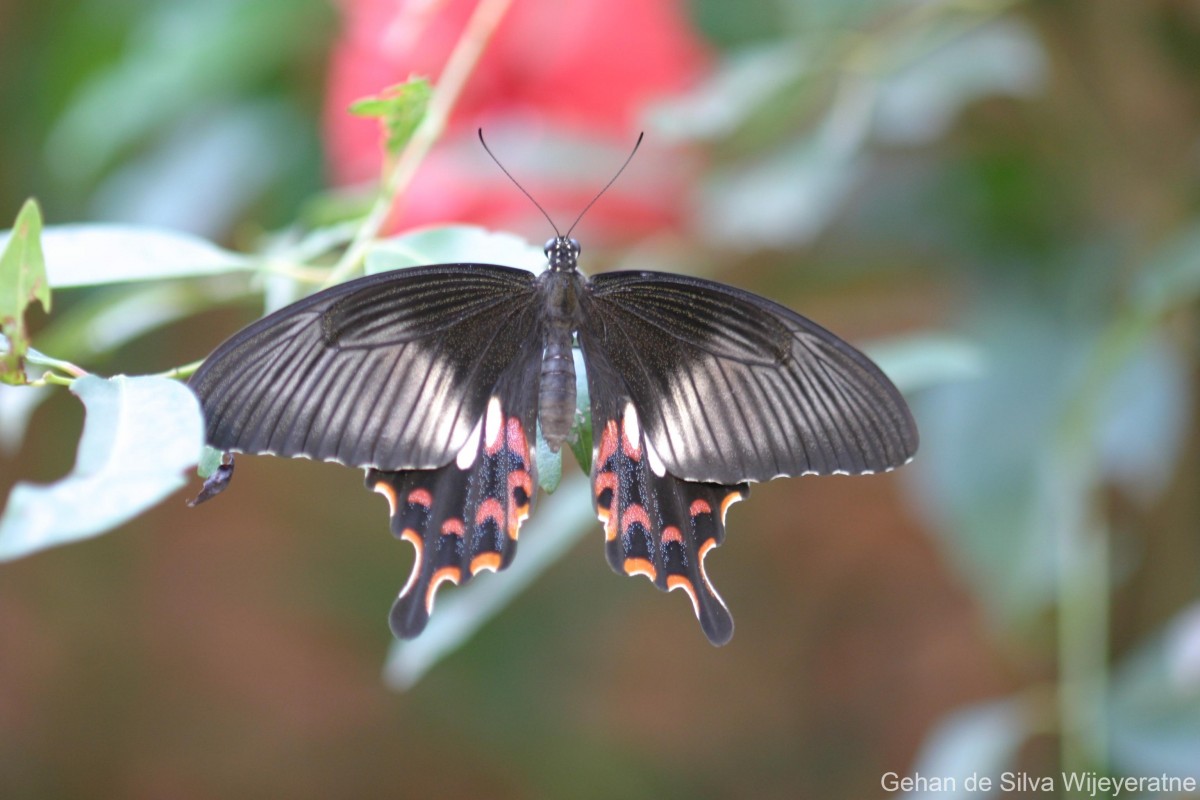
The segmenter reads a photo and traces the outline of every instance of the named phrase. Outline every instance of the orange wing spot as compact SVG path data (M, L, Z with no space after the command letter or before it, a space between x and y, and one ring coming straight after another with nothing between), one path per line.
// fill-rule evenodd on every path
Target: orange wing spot
M631 525L639 522L649 532L651 528L650 521L648 515L643 506L636 504L631 504L621 515L621 525L623 533L627 533Z
M612 490L614 497L618 487L618 476L613 472L599 472L594 479L594 492L597 499L606 490ZM611 507L611 498L609 504Z
M406 528L401 534L400 539L409 543L414 547L415 552L414 563L409 578L400 593L401 597L406 596L415 583L421 570L423 555L423 542L418 532L411 528Z
M528 505L524 507L510 511L509 524L507 533L510 539L514 541L518 541L519 532L521 525L528 517Z
M411 505L418 505L427 508L431 507L432 503L432 497L429 491L423 488L418 488L410 492L407 498L407 503Z
M610 457L616 453L618 445L619 437L618 426L616 420L610 420L606 424L601 436L596 460L596 464L601 467L607 462Z
M606 511L602 511L598 513L598 517L604 526L606 541L611 541L615 539L617 535L617 526L615 518Z
M680 575L671 575L667 577L667 587L668 591L672 591L676 589L683 589L688 596L692 605L695 614L698 620L700 616L699 600L692 582L687 577Z
M524 470L514 470L508 473L508 489L511 500L508 511L507 524L507 532L510 539L514 541L518 539L520 525L529 515L530 505L529 500L533 495L533 488L531 478L528 472ZM526 498L524 503L517 502L516 491L519 487L524 491Z
M726 515L730 506L744 499L744 496L741 491L733 491L723 499L721 503L721 521L724 525Z
M505 519L504 509L501 503L497 500L493 498L487 498L480 504L476 514L475 522L477 526L483 524L489 519L494 520L498 526L503 523Z
M684 541L680 529L674 526L666 526L662 533L661 540L664 545L674 542L683 545Z
M501 563L501 554L493 552L486 552L478 555L473 558L470 565L471 574L474 575L483 570L487 570L492 572L496 572L500 569Z
M389 515L395 516L397 509L397 498L394 488L390 485L382 481L375 483L372 490L384 496L388 503L389 507Z
M697 499L690 504L689 511L689 516L694 517L704 514L708 514L712 512L710 504L706 501L701 499Z
M508 418L506 426L506 445L510 451L521 456L522 459L527 465L528 461L528 445L523 426L519 420L515 418Z
M442 583L448 581L455 585L459 584L461 580L461 568L454 566L448 566L437 570L433 575L427 591L425 600L427 613L432 614L436 594L438 589Z
M653 581L656 579L657 573L656 569L651 561L641 558L629 558L625 560L623 567L626 574L630 576L642 575Z
M462 520L457 518L449 518L443 522L441 529L442 535L455 535L461 537L464 535L464 525Z

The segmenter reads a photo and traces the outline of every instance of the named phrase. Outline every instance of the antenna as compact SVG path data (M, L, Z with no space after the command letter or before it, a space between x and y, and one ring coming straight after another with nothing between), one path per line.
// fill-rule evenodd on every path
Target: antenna
M549 215L545 210L533 197L512 175L503 165L490 149L487 144L484 138L482 127L478 128L478 136L481 143L486 152L504 173L528 198L545 217L555 231L557 237L562 238L555 224Z
M508 178L517 186L544 216L555 231L557 238L564 238L547 212L533 197L512 175L503 165L488 146L484 138L481 126L478 130L478 136L481 144L487 153ZM611 186L617 179L628 165L640 146L644 137L644 132L640 132L638 138L629 155L614 175L583 209L567 231L566 236L569 237L574 228L595 203Z
M630 162L640 146L644 136L644 132L641 132L631 152L616 173L610 180L584 208L568 230L566 236L569 237L574 228L586 213L617 179Z

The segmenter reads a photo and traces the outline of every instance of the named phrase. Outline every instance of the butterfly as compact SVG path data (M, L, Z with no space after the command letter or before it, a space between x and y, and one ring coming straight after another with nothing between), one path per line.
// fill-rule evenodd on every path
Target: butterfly
M313 294L250 325L219 346L188 381L203 407L208 444L223 451L313 458L364 468L367 486L388 499L393 534L416 549L413 569L390 613L390 628L400 638L414 638L425 628L442 584L463 585L480 572L504 570L515 557L519 531L536 499L536 434L555 452L574 435L577 395L573 348L580 348L586 375L594 440L591 469L594 508L603 527L607 560L617 574L646 577L663 591L682 590L709 641L718 646L732 637L734 620L706 574L705 557L725 539L725 518L730 505L749 496L749 483L785 476L872 473L890 470L911 460L919 444L916 424L899 390L869 358L824 328L775 302L729 285L684 275L642 271L607 272L589 278L579 271L580 245L567 230L544 244L548 267L539 274L495 264L465 263L413 267L359 278ZM231 460L218 480L200 499L219 491L232 472Z

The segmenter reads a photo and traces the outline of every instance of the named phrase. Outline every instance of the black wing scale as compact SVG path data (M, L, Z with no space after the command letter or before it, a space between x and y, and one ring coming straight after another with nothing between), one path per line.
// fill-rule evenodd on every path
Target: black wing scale
M502 373L537 334L535 275L523 270L498 266L473 264L432 266L384 273L345 283L288 306L239 332L210 355L188 383L201 399L210 444L223 450L306 457L386 470L438 467L446 464L466 442Z
M528 515L536 494L536 474L533 453L540 350L532 339L502 378L470 436L453 461L436 470L387 471L367 470L366 486L384 495L390 505L392 534L414 546L415 557L411 575L393 607L390 617L391 630L400 638L413 638L423 630L432 611L437 588L446 581L461 586L481 571L499 571L509 566L515 554L520 525Z
M716 282L665 273L615 272L592 278L585 328L579 333L585 356L604 352L635 404L649 440L670 473L686 479L727 484L801 474L866 473L888 470L908 462L917 448L917 429L905 402L893 384L866 356L813 322L767 299Z

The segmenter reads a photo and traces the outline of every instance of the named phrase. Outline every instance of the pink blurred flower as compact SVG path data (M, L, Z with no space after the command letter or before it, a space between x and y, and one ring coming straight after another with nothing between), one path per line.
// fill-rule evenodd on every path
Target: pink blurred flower
M501 160L564 228L613 174L634 142L646 104L686 89L702 74L709 59L703 43L689 27L679 0L514 0L464 90L445 135L425 162L394 214L393 227L404 228L435 222L464 221L540 235L549 233L536 210L486 157L474 135L481 125ZM420 73L435 81L476 3L472 0L342 0L344 26L332 56L326 110L326 140L332 178L339 186L376 179L381 163L381 136L376 122L347 114L349 103ZM656 145L651 135L631 168L587 217L588 236L603 232L644 233L677 221L688 178L680 154Z

